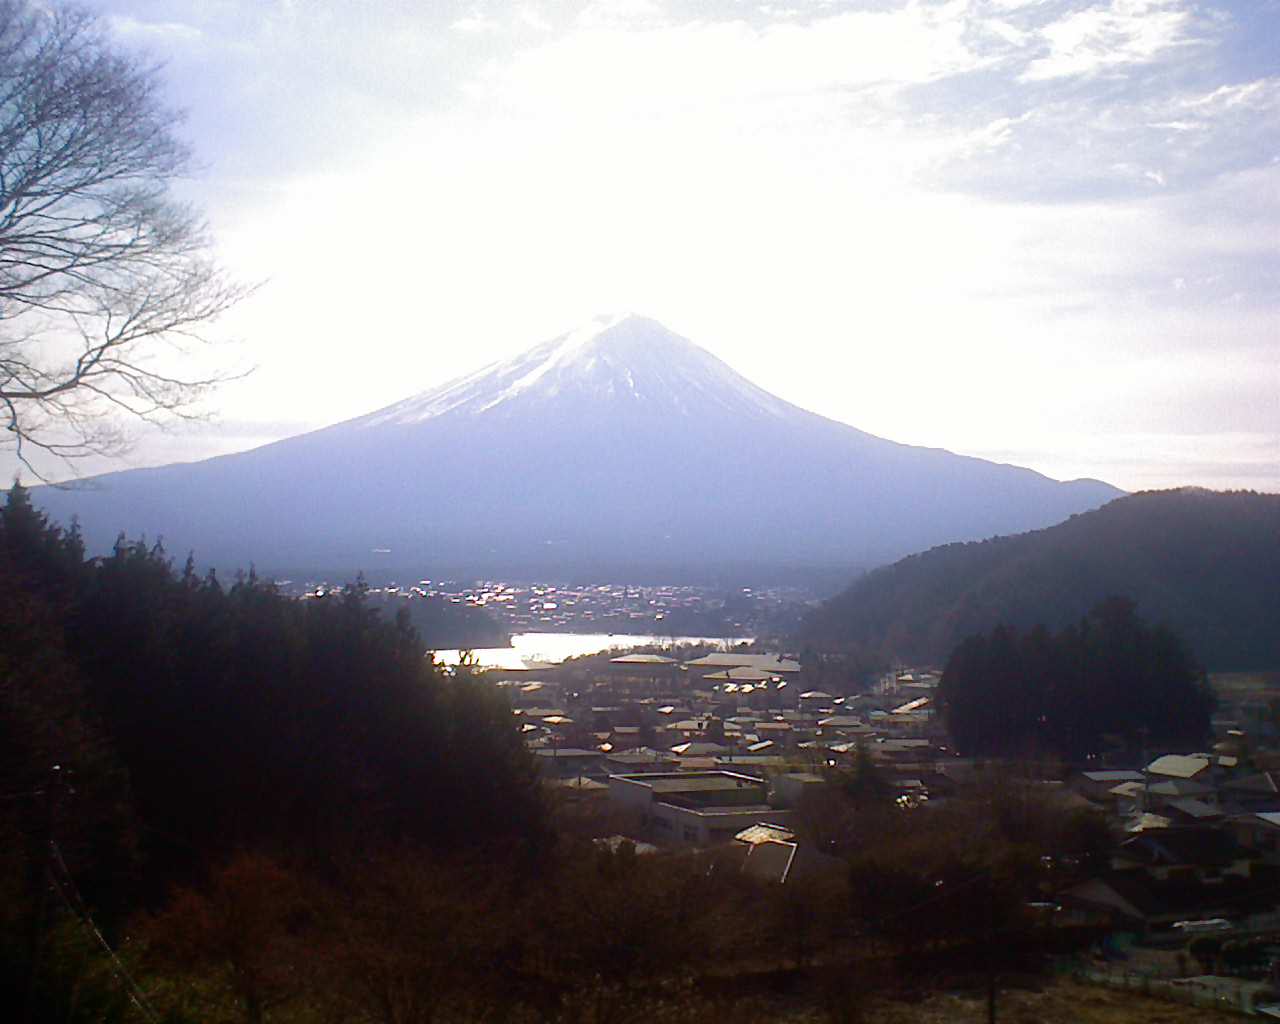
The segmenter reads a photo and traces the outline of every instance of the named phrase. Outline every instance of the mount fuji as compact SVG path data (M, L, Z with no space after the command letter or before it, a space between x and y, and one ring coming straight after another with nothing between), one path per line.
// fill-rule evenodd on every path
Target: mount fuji
M79 515L90 550L107 550L119 532L163 538L168 551L225 567L377 569L590 578L669 572L685 578L737 568L762 577L786 569L867 567L938 544L1041 528L1100 505L1123 493L1096 480L1057 482L1030 470L888 441L799 408L752 384L714 356L648 318L628 315L601 317L518 356L358 418L248 451L192 463L101 475L72 490L36 489L32 498L59 521Z

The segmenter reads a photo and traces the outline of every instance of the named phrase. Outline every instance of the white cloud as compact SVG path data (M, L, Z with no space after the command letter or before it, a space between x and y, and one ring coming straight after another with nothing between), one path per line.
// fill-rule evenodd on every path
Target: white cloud
M1032 39L1032 34L1026 31L1020 30L1006 22L996 19L991 19L983 23L983 28L1006 42L1015 46L1021 46Z
M108 20L111 30L119 37L130 42L158 46L180 44L188 44L199 42L203 37L201 30L193 25L176 21L146 21L128 16L112 16Z
M1014 449L1003 446L976 450L971 453L998 461L1020 462L1061 480L1088 477L1125 481L1128 490L1161 489L1194 482L1200 486L1223 489L1253 489L1274 490L1276 480L1280 478L1280 465L1273 434L1228 432L1208 434L1146 433L1115 433L1102 437L1076 433L1063 433L1044 438L1047 444L1038 450Z
M578 16L578 24L586 29L625 28L652 24L663 19L665 13L662 4L654 0L591 0L581 11Z
M531 4L521 4L516 7L516 17L520 23L543 33L551 31L554 27L551 23L539 9Z
M1039 35L1050 49L1048 55L1031 62L1021 77L1025 81L1040 81L1073 76L1087 76L1153 61L1175 47L1189 43L1188 31L1192 24L1192 15L1181 0L1112 0L1109 5L1092 7L1071 13L1041 29Z
M964 22L949 8L914 6L895 13L848 12L799 24L786 23L757 28L744 21L690 22L626 31L614 27L585 29L526 51L494 67L478 87L481 96L527 112L550 111L562 119L584 110L618 113L668 111L717 103L750 102L779 97L804 100L824 91L923 81L980 67L985 62L964 43Z
M455 31L467 34L480 34L496 32L502 28L497 20L478 11L475 11L453 21L450 27Z
M1211 116L1239 108L1251 108L1255 110L1274 110L1280 103L1280 77L1271 77L1243 83L1223 85L1206 94L1188 97L1181 102L1184 107L1204 116Z
M1051 0L988 0L989 6L1001 11L1007 12L1024 10L1044 6Z
M935 187L970 190L1011 200L1053 198L1073 200L1142 195L1155 172L1168 188L1195 189L1220 176L1268 161L1269 126L1280 114L1280 79L1268 78L1206 91L1173 80L1136 91L1068 91L1063 99L1051 96L1024 105L1022 113L972 125L968 109L945 110L938 129L949 132L953 145L938 148L938 162L928 174Z

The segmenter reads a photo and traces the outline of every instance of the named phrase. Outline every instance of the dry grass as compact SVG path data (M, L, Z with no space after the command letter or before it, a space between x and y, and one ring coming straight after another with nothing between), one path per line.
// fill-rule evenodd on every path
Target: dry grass
M1242 1020L1238 1014L1207 1008L1201 1008L1143 996L1135 993L1064 981L1049 985L1042 991L1001 991L997 1005L997 1020L1002 1024L1202 1024ZM976 992L965 996L937 995L916 1003L883 1003L867 1007L864 1024L985 1024L988 1018L985 996Z

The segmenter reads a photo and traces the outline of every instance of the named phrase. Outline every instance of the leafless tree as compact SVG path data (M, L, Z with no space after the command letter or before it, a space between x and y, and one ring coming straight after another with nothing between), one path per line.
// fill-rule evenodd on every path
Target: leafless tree
M197 212L170 197L170 185L190 169L190 152L174 132L181 116L162 102L158 70L121 51L93 14L71 5L37 6L27 0L0 0L0 404L1 444L12 445L27 468L35 449L66 459L120 450L119 411L152 422L188 413L194 402L221 378L198 374L185 377L172 355L246 293L213 262L208 234Z

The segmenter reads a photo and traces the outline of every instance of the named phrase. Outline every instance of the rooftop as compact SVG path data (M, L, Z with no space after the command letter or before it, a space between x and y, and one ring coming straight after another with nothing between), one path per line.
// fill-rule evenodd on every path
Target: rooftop
M796 837L792 831L781 826L767 823L759 823L743 830L735 835L734 839L745 843L752 844L770 841L790 841Z
M675 664L675 659L654 654L629 654L610 659L610 663L615 665L648 666L658 666Z
M1209 767L1209 760L1204 757L1187 755L1167 754L1151 762L1147 767L1148 773L1183 779L1190 779Z
M700 668L723 668L748 667L775 674L782 673L795 673L801 670L799 663L774 654L718 653L713 653L686 663L691 667Z
M706 771L702 772L676 772L613 776L618 779L639 783L650 787L655 793L672 794L680 793L730 791L748 788L760 788L762 784L757 778L726 771Z
M544 748L533 751L537 756L550 759L559 758L599 758L603 755L598 751L579 748L563 747L559 748Z
M1144 781L1143 773L1135 770L1115 769L1082 772L1081 776L1088 781L1096 783L1113 783L1136 782L1140 783Z

